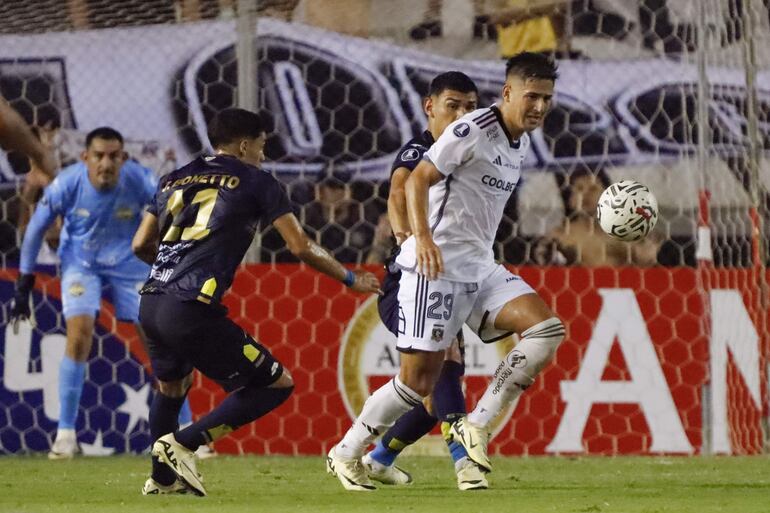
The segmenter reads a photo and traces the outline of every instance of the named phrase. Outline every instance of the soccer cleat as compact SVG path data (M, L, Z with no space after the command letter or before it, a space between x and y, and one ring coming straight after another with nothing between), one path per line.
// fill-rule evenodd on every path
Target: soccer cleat
M194 494L206 497L207 493L203 484L201 475L197 472L195 453L177 442L172 432L161 437L153 444L151 453L158 458L163 463L169 466L177 475L190 489Z
M150 477L145 483L142 489L142 495L149 495L172 494L187 494L192 492L184 483L179 480L174 481L171 485L166 486L162 485Z
M474 490L487 489L489 485L484 473L478 465L469 459L467 459L456 471L458 488L463 491L470 490Z
M465 449L469 458L479 466L483 471L488 472L492 471L491 463L488 456L487 449L489 435L484 429L474 425L467 420L467 417L462 417L453 423L450 428L450 433L453 439L462 445Z
M351 491L371 491L376 489L367 475L366 469L359 458L349 459L338 457L335 452L335 446L329 452L326 459L326 468L328 473L337 477L345 489Z
M413 482L412 476L407 472L395 465L385 465L378 462L372 458L370 454L366 454L362 459L362 463L369 478L387 485L407 485Z
M82 452L77 442L76 435L74 430L61 430L57 432L56 439L48 454L48 459L53 460L70 459Z
M215 458L219 454L215 450L213 445L205 444L199 447L195 452L196 457L200 460L203 459Z

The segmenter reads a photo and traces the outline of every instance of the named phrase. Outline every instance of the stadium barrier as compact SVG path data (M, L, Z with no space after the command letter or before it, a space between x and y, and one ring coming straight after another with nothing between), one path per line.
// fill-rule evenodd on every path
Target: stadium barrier
M505 455L544 454L696 454L700 453L751 454L763 452L763 429L768 412L767 373L767 312L759 308L763 279L752 269L676 269L522 267L513 269L532 285L558 313L567 326L567 336L554 361L514 407L497 419L491 453ZM349 292L344 286L301 265L254 265L242 266L226 299L231 315L286 364L296 383L295 393L281 408L219 442L216 448L225 453L321 454L340 438L370 391L398 370L394 338L378 320L375 298ZM58 279L50 277L38 281L35 295L37 328L27 326L16 335L8 325L0 342L0 444L3 453L47 450L58 413L58 362L64 346ZM79 436L88 455L143 451L149 442L147 419L152 382L145 355L130 326L115 322L110 305L105 302L88 371L78 423ZM513 340L487 345L467 331L465 392L469 405L474 405ZM195 414L208 410L224 396L215 384L199 376L190 395ZM1 271L0 296L7 307L12 296L14 271ZM443 449L431 437L416 450L432 454Z

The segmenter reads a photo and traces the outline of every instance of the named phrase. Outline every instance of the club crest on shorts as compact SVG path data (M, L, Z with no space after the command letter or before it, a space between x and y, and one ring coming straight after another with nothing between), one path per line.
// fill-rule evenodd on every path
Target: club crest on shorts
M513 350L508 356L508 364L513 368L526 367L527 363L526 356L521 352L517 350Z
M431 340L435 342L440 342L444 337L444 327L439 325L432 327Z

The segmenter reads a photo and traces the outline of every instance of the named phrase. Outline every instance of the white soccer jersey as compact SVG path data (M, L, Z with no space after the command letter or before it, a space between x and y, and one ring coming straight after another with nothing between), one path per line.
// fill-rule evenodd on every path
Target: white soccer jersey
M522 163L530 144L529 135L523 134L518 141L512 141L496 106L475 110L451 124L425 154L423 158L432 162L446 178L429 189L429 223L435 243L441 250L444 263L444 272L439 278L461 282L477 282L483 280L494 268L493 242L506 204L520 178ZM402 246L396 263L404 269L416 270L415 237L410 237Z

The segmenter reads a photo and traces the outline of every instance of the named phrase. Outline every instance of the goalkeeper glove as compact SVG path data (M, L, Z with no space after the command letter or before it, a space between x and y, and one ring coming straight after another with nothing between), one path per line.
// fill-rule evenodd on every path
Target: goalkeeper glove
M20 321L28 319L34 321L31 305L31 293L34 286L35 278L35 274L20 274L16 282L15 294L11 305L10 316L9 320L12 324L14 334L18 334L18 326Z

